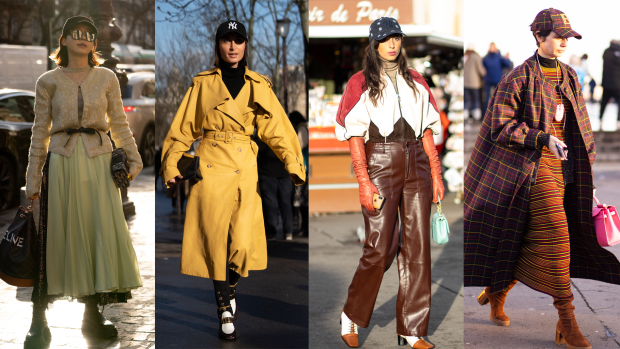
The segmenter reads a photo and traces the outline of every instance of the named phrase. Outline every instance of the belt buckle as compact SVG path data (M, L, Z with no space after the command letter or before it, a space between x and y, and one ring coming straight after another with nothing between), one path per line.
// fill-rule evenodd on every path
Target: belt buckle
M225 143L232 143L233 139L233 132L231 131L226 131L225 136Z

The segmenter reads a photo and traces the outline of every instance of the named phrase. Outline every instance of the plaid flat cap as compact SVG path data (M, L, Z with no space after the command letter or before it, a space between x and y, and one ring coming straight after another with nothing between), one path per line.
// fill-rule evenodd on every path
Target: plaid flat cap
M581 40L582 36L573 30L567 17L563 12L553 8L549 8L539 12L531 26L531 30L535 33L542 30L552 30L557 34L565 38L574 37Z

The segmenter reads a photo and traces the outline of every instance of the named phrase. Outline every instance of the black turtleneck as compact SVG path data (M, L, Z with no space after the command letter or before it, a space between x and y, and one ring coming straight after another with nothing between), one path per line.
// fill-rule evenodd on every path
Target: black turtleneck
M545 67L546 68L556 68L558 63L556 58L546 58L539 55L538 52L536 53L541 66Z
M233 68L225 64L221 64L220 68L222 73L222 78L225 85L231 95L233 99L235 99L244 85L245 84L245 80L244 76L245 72L245 67L240 65L239 64L237 68Z

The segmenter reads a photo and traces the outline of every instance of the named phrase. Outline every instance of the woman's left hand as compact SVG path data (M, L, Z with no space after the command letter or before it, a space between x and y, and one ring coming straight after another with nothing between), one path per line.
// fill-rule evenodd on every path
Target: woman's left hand
M438 196L443 202L445 190L442 179L440 177L437 181L433 177L432 184L433 198L432 202L434 203L438 203Z

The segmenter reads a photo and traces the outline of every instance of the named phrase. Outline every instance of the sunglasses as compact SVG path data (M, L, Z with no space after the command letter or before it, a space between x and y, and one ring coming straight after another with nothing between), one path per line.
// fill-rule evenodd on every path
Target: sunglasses
M96 40L97 34L88 31L84 32L80 30L74 29L69 33L71 33L71 37L75 40L79 40L83 37L85 36L86 40L89 42L93 42Z

